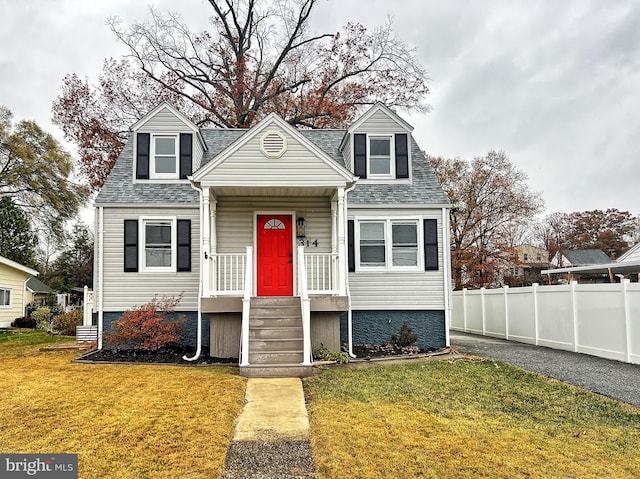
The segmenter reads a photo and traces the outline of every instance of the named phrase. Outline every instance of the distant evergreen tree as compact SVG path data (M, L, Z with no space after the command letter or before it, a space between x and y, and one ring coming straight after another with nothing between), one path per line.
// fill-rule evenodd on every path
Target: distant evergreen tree
M31 268L35 268L35 251L37 243L37 238L33 233L29 222L24 214L13 202L8 196L0 196L0 255Z

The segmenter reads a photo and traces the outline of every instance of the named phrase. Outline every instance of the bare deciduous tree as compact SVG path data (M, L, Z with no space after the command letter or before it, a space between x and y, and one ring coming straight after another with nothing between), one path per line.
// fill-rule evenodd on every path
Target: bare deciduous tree
M117 38L128 47L129 56L121 61L110 60L105 63L99 86L93 88L73 74L65 78L62 95L54 103L54 120L80 149L83 172L94 189L101 186L122 147L127 126L161 100L169 99L198 125L247 128L271 112L276 112L293 125L301 127L343 127L355 117L359 106L380 102L411 111L426 111L427 77L413 50L394 36L391 22L370 32L360 24L348 23L339 34L315 34L310 31L309 20L318 0L277 0L270 2L227 0L208 0L213 11L211 32L193 33L176 14L163 15L151 8L148 21L125 27L119 19L111 18L108 23Z

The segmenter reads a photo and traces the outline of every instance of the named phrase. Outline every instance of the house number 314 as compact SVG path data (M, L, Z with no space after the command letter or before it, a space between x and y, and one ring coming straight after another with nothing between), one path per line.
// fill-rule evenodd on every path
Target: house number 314
M305 239L299 239L298 241L298 245L301 246L312 247L310 246L317 247L318 247L319 243L317 239L313 240Z

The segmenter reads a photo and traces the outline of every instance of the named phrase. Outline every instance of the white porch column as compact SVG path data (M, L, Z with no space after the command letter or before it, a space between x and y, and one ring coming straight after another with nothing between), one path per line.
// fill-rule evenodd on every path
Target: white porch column
M337 197L337 235L338 257L338 285L339 294L345 296L348 272L347 263L346 243L345 232L347 213L346 209L345 192L345 188L338 188Z
M203 296L207 297L211 296L212 290L211 258L210 243L211 230L210 215L210 191L209 187L202 187L202 197L201 234L202 241L201 264L202 271L201 271L203 287Z

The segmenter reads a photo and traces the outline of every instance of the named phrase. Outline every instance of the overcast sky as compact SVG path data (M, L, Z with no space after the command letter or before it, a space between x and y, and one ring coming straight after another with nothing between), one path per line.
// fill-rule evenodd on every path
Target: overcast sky
M504 150L512 161L529 175L530 188L542 192L548 212L616 208L640 214L640 2L636 0L595 1L581 0L485 0L479 1L443 0L330 0L320 2L313 18L314 30L332 33L348 21L359 22L370 28L383 24L389 15L393 16L396 34L415 49L431 79L429 101L434 110L425 115L407 116L419 145L430 154L468 159L486 154L490 149ZM143 0L0 0L0 102L13 110L15 120L32 119L61 139L63 134L51 124L51 103L60 92L62 76L73 72L96 83L104 58L121 56L125 51L105 25L106 17L117 14L126 24L145 18L148 4L155 5L162 12L177 11L193 30L205 28L211 7L203 0L159 0L151 3Z

